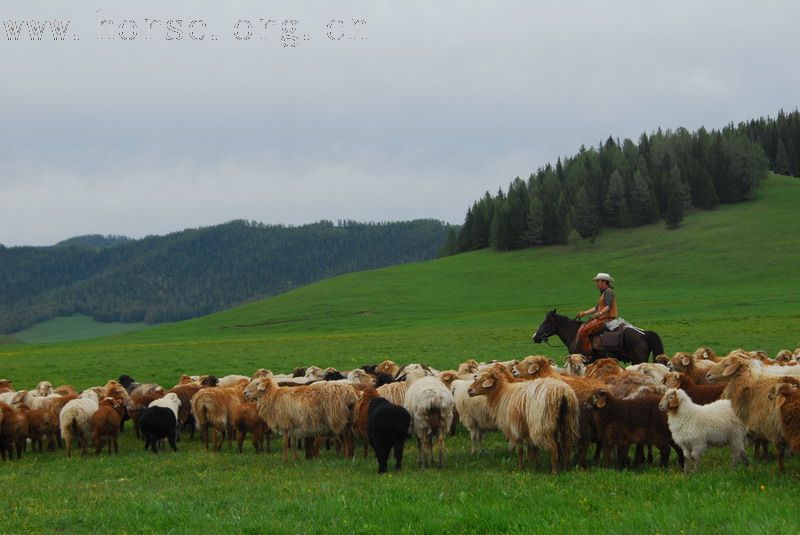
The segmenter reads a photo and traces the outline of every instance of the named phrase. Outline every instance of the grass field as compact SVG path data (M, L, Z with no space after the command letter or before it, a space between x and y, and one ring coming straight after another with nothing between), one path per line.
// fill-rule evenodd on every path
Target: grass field
M667 232L662 225L604 232L596 242L504 253L482 251L423 263L343 276L212 316L108 338L54 344L0 345L0 374L24 388L44 379L83 388L127 372L140 380L173 385L181 373L248 374L260 366L282 371L308 364L346 368L389 358L400 362L423 361L442 369L467 359L514 358L536 353L563 358L564 347L532 346L529 337L548 309L556 307L570 315L593 304L597 293L590 278L600 270L614 274L621 315L636 325L659 332L669 353L709 345L721 353L737 347L762 348L770 352L800 346L800 292L796 274L800 261L800 240L795 232L800 201L800 179L772 176L755 202L689 214L680 230ZM795 533L800 460L789 459L787 476L778 480L770 463L730 471L724 451L707 454L700 474L687 478L673 470L617 473L601 469L576 471L554 478L544 471L519 473L497 436L483 455L471 459L463 431L449 443L448 468L419 472L411 442L404 472L376 478L374 460L347 463L328 452L317 462L281 463L277 455L209 454L185 440L178 455L148 456L127 436L119 458L63 459L63 454L26 455L21 462L0 465L0 487L16 489L0 525L1 532L85 531L188 532L210 527L253 532L368 532L388 529L413 533L448 531L665 533L750 532Z
M16 332L12 338L25 343L51 343L102 337L108 337L138 331L152 326L144 323L103 323L94 321L91 317L83 315L74 315L66 317L59 317L43 322L23 331Z

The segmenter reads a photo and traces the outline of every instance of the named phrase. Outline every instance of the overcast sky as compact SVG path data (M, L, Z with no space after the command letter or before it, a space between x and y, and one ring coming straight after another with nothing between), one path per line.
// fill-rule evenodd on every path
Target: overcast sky
M0 7L0 204L0 244L47 245L80 233L121 234L138 237L240 219L299 225L325 218L379 221L433 218L461 224L468 206L481 195L585 145L595 145L609 135L635 138L658 127L715 127L799 106L799 2L597 2L337 1L303 2L186 1L88 2L4 1ZM48 23L40 40L32 40L26 20L70 22L63 41L55 41Z

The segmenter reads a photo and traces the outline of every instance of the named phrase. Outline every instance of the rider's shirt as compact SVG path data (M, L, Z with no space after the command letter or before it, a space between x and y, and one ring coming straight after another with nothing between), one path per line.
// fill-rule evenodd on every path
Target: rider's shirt
M597 304L597 309L598 311L608 306L609 310L601 316L597 318L602 321L607 321L618 318L618 314L616 298L612 288L608 287L601 294Z

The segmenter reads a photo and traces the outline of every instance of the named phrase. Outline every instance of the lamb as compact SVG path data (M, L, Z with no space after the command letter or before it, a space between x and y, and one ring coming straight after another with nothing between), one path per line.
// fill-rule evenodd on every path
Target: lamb
M629 447L633 444L638 445L634 459L634 467L638 466L642 459L643 445L654 445L660 452L660 463L662 467L667 468L671 447L676 450L680 466L684 465L683 451L672 440L667 420L666 414L659 410L660 399L652 396L628 400L618 399L605 387L594 392L586 405L593 413L597 430L603 444L604 459L606 466L611 466L611 454L613 446L617 447L616 469L621 470L627 465Z
M293 387L280 387L273 378L261 378L251 381L244 391L244 398L249 401L256 401L259 414L273 431L281 433L283 437L283 461L288 461L289 438L297 439L331 435L343 438L345 457L352 458L352 426L355 420L356 395L354 389L347 385L334 382L325 382ZM296 459L296 450L292 450Z
M699 359L684 352L678 352L670 360L669 367L670 371L676 371L684 373L690 377L696 384L707 384L706 374L711 367L715 365L715 361Z
M246 402L239 405L234 412L234 426L237 431L237 441L239 453L243 453L243 443L248 433L252 434L252 442L256 453L260 453L264 450L263 446L265 435L267 439L267 448L269 452L269 436L271 432L265 421L258 414L256 403L250 402Z
M668 388L679 388L685 391L692 401L699 405L706 405L719 399L725 387L723 383L717 384L695 384L689 376L683 373L677 372L669 372L664 379L664 385Z
M758 374L751 367L746 357L740 354L733 354L724 358L707 371L707 380L712 383L719 382L727 383L721 398L730 400L734 412L744 424L747 431L753 435L756 441L756 457L760 446L763 446L765 457L767 442L775 443L778 454L778 472L783 474L785 443L782 430L780 412L769 398L770 389L777 384L791 378L779 377L770 377Z
M462 423L470 433L471 444L470 453L474 454L481 449L482 438L485 431L496 431L498 427L488 403L488 398L485 396L469 397L469 388L473 381L459 379L450 381L450 389L454 398L456 410Z
M90 421L93 432L94 442L97 456L101 452L104 438L108 439L108 452L110 455L113 442L114 452L118 454L118 437L120 429L121 417L118 410L122 402L112 397L105 397L100 403L97 410L90 416Z
M784 382L776 384L771 387L769 396L780 413L782 431L788 445L794 453L800 453L800 390L799 385L793 381L791 382Z
M413 431L417 438L420 468L425 468L433 463L433 438L437 437L438 447L438 468L444 468L444 442L446 434L450 430L454 414L455 402L452 394L442 382L436 377L424 376L419 379L417 374L407 377L410 384L406 392L404 403L404 407L411 416Z
M243 391L246 384L244 380L240 385L228 387L211 387L200 390L191 400L191 405L197 428L200 432L204 444L207 450L209 446L209 429L214 433L212 437L214 451L220 451L224 438L228 438L229 448L232 448L234 429L233 415L237 406L245 401L243 397Z
M557 475L559 463L566 465L572 445L578 434L578 402L574 391L564 382L556 379L546 378L529 381L515 382L513 377L502 367L495 366L480 373L468 390L470 396L487 395L488 403L499 429L503 432L511 445L517 447L518 459L518 468L522 469L522 447L527 445L529 459L536 462L537 448L542 447L549 448L551 455L551 472Z
M696 471L703 453L708 446L730 446L732 468L740 461L745 465L749 463L745 450L746 431L744 425L734 413L729 400L718 400L706 405L696 405L685 391L671 387L658 404L661 411L667 411L668 425L673 439L682 449L685 459L684 472Z
M19 460L25 447L28 430L28 425L24 414L15 410L8 404L0 402L0 457L5 462L7 454L10 461L14 458L14 452L16 449L16 458Z
M395 463L395 470L401 469L405 441L411 422L411 416L405 408L391 403L384 398L377 397L370 399L368 409L368 438L370 443L375 451L378 464L378 474L386 473L390 451L394 449Z
M82 456L86 454L89 439L92 435L91 422L91 416L98 410L99 406L98 402L91 397L73 399L66 403L60 413L60 427L61 435L66 445L66 454L68 458L71 456L71 447L73 440L80 440Z

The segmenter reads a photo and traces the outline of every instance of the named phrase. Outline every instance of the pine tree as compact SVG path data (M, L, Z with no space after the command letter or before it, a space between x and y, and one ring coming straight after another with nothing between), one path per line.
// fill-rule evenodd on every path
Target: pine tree
M611 175L609 182L608 190L603 204L606 216L606 221L610 226L619 227L627 227L631 225L631 219L626 196L624 183L621 174L615 170Z
M632 219L634 225L642 225L650 223L656 220L657 216L657 209L654 195L650 188L648 182L644 177L640 169L634 173L631 195L631 204L630 211Z
M667 184L667 191L668 197L665 218L666 225L670 228L674 229L679 227L683 219L684 213L686 190L681 180L680 171L677 165L673 165Z
M593 243L600 231L600 220L597 208L591 204L587 195L584 187L580 187L576 197L576 203L574 207L574 226L579 235L584 239L588 238Z
M775 157L775 165L774 169L775 173L780 174L787 175L791 174L791 170L787 151L783 140L779 138L777 144L777 149Z

